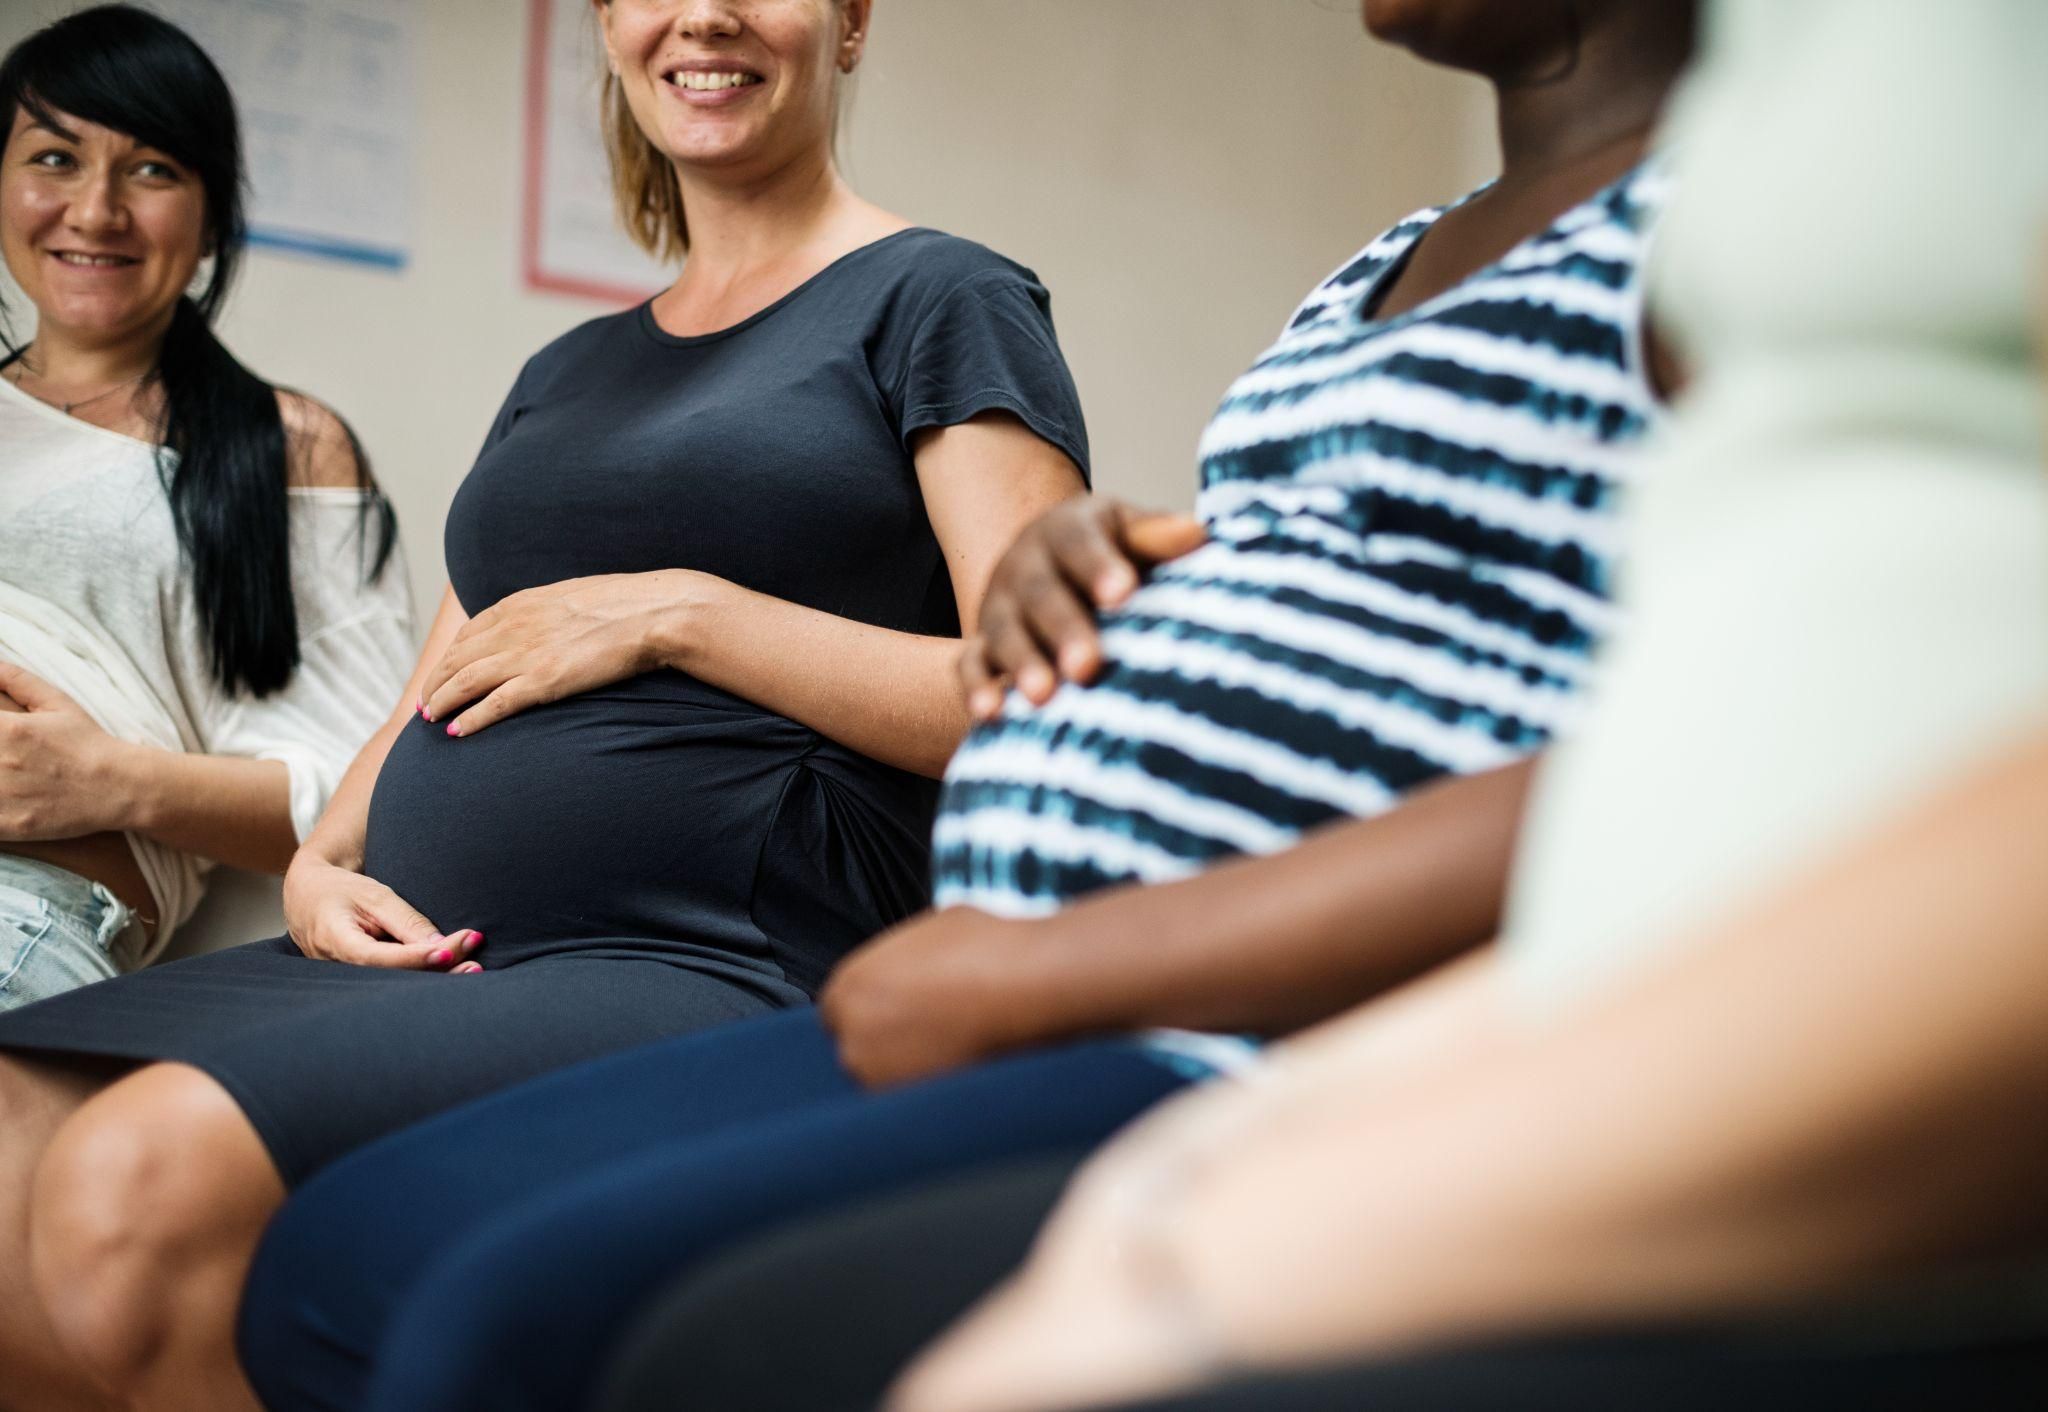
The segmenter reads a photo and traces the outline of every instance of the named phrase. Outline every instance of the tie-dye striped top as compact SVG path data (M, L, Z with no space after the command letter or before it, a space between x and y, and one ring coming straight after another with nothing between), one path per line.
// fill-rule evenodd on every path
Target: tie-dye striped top
M1172 880L1234 853L1270 853L1336 817L1372 815L1438 775L1497 767L1535 749L1570 722L1594 645L1611 627L1610 579L1622 534L1615 508L1642 438L1660 415L1644 362L1640 268L1649 218L1660 205L1666 178L1651 164L1574 209L1463 283L1392 319L1371 316L1380 292L1445 207L1414 214L1381 236L1310 295L1273 347L1232 386L1201 440L1198 510L1211 542L1161 569L1102 624L1108 666L1091 686L1064 685L1042 709L1012 693L999 719L972 732L948 769L934 835L935 900L1010 915L1038 915L1106 884Z

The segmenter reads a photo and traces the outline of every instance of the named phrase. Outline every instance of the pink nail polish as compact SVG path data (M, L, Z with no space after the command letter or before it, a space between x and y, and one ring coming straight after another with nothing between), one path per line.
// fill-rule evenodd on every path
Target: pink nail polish
M472 930L463 944L465 951L472 950L481 945L483 941L483 934L479 931Z
M459 737L462 733L457 723L451 721L446 728L446 734L451 737Z
M429 959L430 964L440 966L448 964L453 958L452 953L446 949L439 949L430 954Z

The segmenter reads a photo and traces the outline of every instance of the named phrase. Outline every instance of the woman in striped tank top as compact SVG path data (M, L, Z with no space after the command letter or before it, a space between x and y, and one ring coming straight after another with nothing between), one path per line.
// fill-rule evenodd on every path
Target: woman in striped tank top
M1198 523L1100 504L1027 533L998 576L987 640L968 668L979 699L1004 676L1017 684L953 762L935 836L937 911L870 944L832 982L823 1012L748 1023L575 1068L440 1118L339 1162L295 1193L260 1251L243 1308L244 1362L267 1407L496 1408L575 1405L625 1317L706 1251L805 1210L1001 1159L1082 1149L1243 1046L1187 1031L1279 1033L1333 1013L1486 939L1496 922L1530 755L1569 723L1607 607L1632 452L1660 415L1642 321L1639 268L1664 181L1644 160L1648 132L1691 43L1690 6L1655 0L1550 5L1374 0L1371 27L1432 59L1482 72L1500 89L1505 174L1470 198L1403 220L1317 288L1228 396L1204 437ZM858 1085L918 1078L1071 1035L1167 1027L1176 1034L1067 1043L876 1094ZM702 1405L842 1405L824 1393L775 1402L729 1392ZM449 1201L386 1202L390 1190L452 1193Z

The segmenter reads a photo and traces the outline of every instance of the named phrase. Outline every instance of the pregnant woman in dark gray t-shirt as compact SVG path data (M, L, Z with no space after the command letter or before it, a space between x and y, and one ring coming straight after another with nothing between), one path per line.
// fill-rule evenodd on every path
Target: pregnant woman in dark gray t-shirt
M852 749L809 723L666 665L531 708L455 737L447 715L410 719L391 742L370 801L361 870L454 938L480 930L476 978L309 959L289 937L157 968L22 1010L0 1024L0 1047L190 1063L213 1077L240 1103L287 1182L397 1125L545 1069L644 1040L807 1001L841 953L924 905L936 780ZM682 571L861 624L926 638L958 636L959 606L910 450L921 432L994 411L1017 417L1079 465L1085 458L1079 411L1052 334L1045 293L1030 272L968 241L910 228L854 250L749 319L703 336L667 334L649 304L578 327L529 360L449 510L445 540L452 593L472 618L526 590L607 576ZM882 693L887 683L853 679L835 690Z
M605 6L614 152L626 208L651 246L690 244L684 275L647 305L577 327L527 362L448 514L449 590L405 702L356 763L286 878L287 936L110 981L0 1018L0 1384L32 1406L67 1406L111 1385L137 1403L233 1408L248 1400L227 1337L248 1250L282 1193L337 1156L417 1119L557 1067L637 1043L807 1002L838 955L924 904L935 777L964 727L949 642L970 624L996 556L1037 512L1083 487L1087 455L1079 403L1054 338L1047 294L1030 271L976 244L902 222L846 189L829 160L835 77L860 57L863 0L759 8Z

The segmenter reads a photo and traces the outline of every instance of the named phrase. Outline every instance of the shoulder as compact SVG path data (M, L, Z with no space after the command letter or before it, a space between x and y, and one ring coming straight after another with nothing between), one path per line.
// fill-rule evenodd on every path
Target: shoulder
M1047 302L1046 288L1034 270L979 243L929 228L915 227L878 241L866 251L885 273L884 279L901 302L912 308L928 308L959 295L1006 289L1020 290L1038 303Z
M316 399L296 391L279 389L276 394L287 447L288 484L294 488L365 488L368 480L352 433L337 413Z

